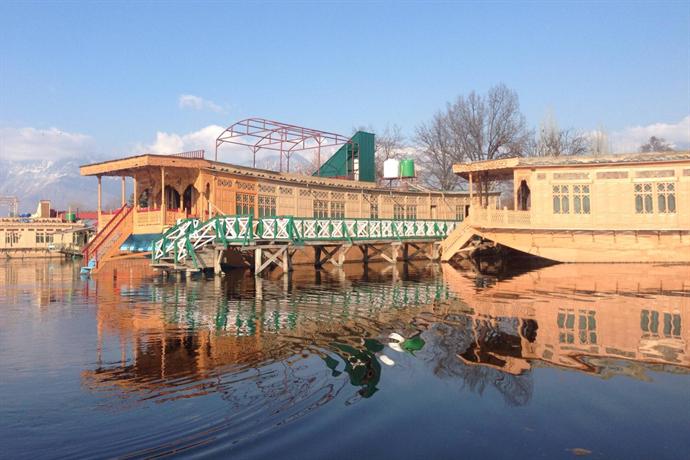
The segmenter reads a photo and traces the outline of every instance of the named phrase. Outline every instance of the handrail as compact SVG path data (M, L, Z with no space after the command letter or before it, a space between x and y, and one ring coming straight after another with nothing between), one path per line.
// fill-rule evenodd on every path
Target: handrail
M86 244L82 250L82 251L86 259L86 254L91 246L97 241L106 229L116 221L119 214L127 205L123 205L123 206L114 212L113 216L100 231L97 232L91 240Z
M204 222L194 219L188 219L181 221L162 235L153 245L152 261L173 256L176 263L190 256L196 266L196 250L210 243L220 243L227 247L229 243L245 245L258 241L278 241L294 244L302 244L306 241L339 241L351 243L355 241L376 240L402 241L407 240L430 240L445 239L454 229L459 222L452 220L424 219L414 220L339 218L315 218L284 216L267 216L256 218L250 215L219 215Z
M126 209L126 211L117 214L117 216L112 219L108 223L84 249L82 252L85 260L89 260L88 254L98 253L96 252L100 247L111 235L115 229L117 229L127 216L132 212L134 208L124 205L121 209L121 211ZM100 239L92 251L90 245L98 239ZM109 229L108 229L113 221L118 221ZM99 235L105 235L102 237Z

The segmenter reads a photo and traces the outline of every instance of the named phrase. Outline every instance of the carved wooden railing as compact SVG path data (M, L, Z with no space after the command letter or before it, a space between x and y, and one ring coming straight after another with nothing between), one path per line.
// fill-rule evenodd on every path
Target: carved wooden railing
M472 207L470 211L469 222L471 225L479 227L504 228L528 228L532 226L532 220L530 211L500 210L496 209Z

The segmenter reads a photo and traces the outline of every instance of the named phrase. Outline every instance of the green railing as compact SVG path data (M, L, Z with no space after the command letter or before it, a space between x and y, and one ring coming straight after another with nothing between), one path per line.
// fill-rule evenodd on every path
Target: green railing
M183 219L163 234L160 239L154 242L152 256L154 263L168 258L178 264L190 258L196 268L198 266L196 251L209 244L234 245L246 245L273 241L299 245L309 242L336 242L379 241L442 240L457 226L457 221L439 220L350 219L346 218L314 218L283 216L273 216L257 218L245 215L236 215L230 216L218 215L205 222L194 219Z

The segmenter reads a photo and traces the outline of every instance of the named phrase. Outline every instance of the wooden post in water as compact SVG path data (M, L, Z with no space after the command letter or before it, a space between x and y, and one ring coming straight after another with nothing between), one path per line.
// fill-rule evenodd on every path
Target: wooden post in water
M260 276L263 258L263 251L261 247L257 247L254 252L255 256L254 257L254 272L255 276Z

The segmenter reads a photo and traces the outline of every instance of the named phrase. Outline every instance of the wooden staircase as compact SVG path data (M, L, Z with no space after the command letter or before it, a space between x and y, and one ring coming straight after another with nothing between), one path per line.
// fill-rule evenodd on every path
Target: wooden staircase
M478 235L478 232L465 219L461 224L457 225L451 234L446 239L441 242L441 248L442 252L441 259L443 262L447 262L470 242L473 236Z
M86 265L82 267L82 273L96 273L103 265L108 260L120 252L119 248L133 232L133 208L125 205L117 211L115 215L94 237L84 248L82 252Z

